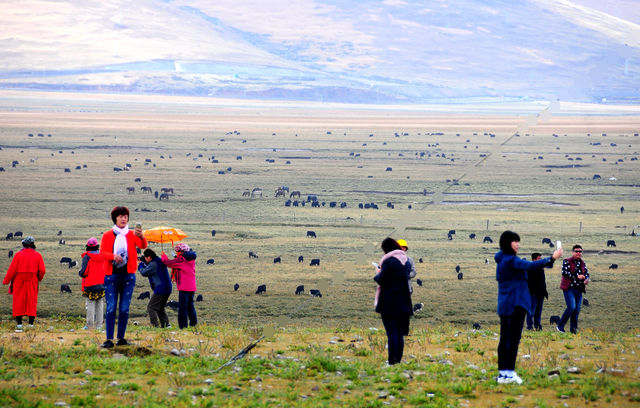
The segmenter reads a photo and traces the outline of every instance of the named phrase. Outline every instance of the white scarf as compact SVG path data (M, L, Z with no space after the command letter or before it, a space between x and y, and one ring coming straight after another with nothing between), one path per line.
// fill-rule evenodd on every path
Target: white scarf
M119 268L127 264L128 257L127 244L126 236L129 231L128 224L124 228L120 228L116 225L114 225L113 230L116 235L114 243L113 253L119 255L123 258L123 262L115 265Z

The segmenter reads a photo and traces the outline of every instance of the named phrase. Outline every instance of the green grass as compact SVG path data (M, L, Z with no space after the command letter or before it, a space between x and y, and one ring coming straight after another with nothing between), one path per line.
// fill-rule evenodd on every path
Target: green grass
M637 400L639 393L633 356L640 345L636 331L616 334L629 345L613 371L597 372L597 363L616 354L616 344L601 341L592 333L583 333L565 340L579 347L584 343L597 343L603 348L599 354L573 353L556 365L545 362L547 353L563 352L563 341L551 341L548 346L536 350L541 356L540 362L531 367L520 353L516 370L525 381L524 385L498 385L494 378L497 374L495 358L497 342L492 333L498 327L490 327L486 334L476 335L471 330L441 326L412 332L402 365L385 367L386 352L360 355L357 350L370 348L367 329L349 329L337 334L329 328L281 328L263 340L246 357L221 370L217 370L226 360L224 343L234 336L238 345L236 352L252 339L255 329L250 327L202 325L199 331L161 331L136 326L130 330L138 340L132 346L110 350L95 349L100 340L85 333L67 331L63 322L47 321L48 330L37 327L30 332L33 342L18 341L25 333L16 334L9 323L0 324L1 365L3 385L0 389L0 405L5 406L32 406L62 401L71 406L139 405L176 407L192 402L199 406L267 406L274 403L295 406L369 406L378 402L416 406L512 406L537 406L542 401L552 407L566 402L577 406L590 402L624 405ZM467 333L471 348L491 349L491 359L472 353L457 353L452 346L425 339L450 338ZM187 351L183 356L173 356L169 352L177 342ZM212 345L205 354L197 353L196 345L204 341ZM525 333L524 339L536 340L544 335L537 333ZM566 370L575 364L581 368L580 374L571 374ZM559 370L560 377L548 377L551 370Z

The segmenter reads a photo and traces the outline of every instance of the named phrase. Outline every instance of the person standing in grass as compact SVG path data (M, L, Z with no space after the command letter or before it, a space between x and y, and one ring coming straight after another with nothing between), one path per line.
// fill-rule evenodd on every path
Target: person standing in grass
M528 285L531 298L533 314L527 313L526 323L527 325L527 330L533 330L534 328L538 331L542 330L541 320L541 316L544 300L546 297L548 300L548 293L546 287L546 279L544 269L543 267L528 271ZM536 261L542 258L541 254L536 252L531 255L532 261Z
M497 264L496 275L498 287L497 312L500 318L500 338L498 346L498 363L499 375L496 381L501 384L507 384L511 383L522 384L522 380L515 371L515 365L526 313L533 313L531 305L531 297L528 286L528 272L548 265L552 265L554 260L562 256L562 248L557 249L552 256L532 262L522 259L517 256L520 244L520 238L517 233L510 231L504 231L501 235L499 243L500 247L494 258Z
M115 347L113 342L116 317L116 307L118 311L118 318L117 341L116 345L123 346L129 345L125 337L128 321L130 304L134 288L137 268L137 253L136 248L145 249L147 245L147 241L139 227L132 231L128 228L129 214L128 207L118 206L112 210L111 215L114 226L108 231L103 234L99 251L108 262L104 262L105 278L106 316L106 341L102 344L103 349Z
M581 308L583 295L586 291L586 286L589 282L589 273L585 263L582 257L583 250L581 246L577 244L572 247L572 256L563 261L562 270L562 279L568 281L568 287L563 289L566 308L556 328L560 332L564 332L564 325L570 320L570 332L576 335L578 327L578 319Z
M408 281L411 269L406 254L402 249L398 242L391 238L387 238L382 241L381 247L384 253L380 261L378 273L374 278L380 288L375 309L381 316L388 340L388 364L392 365L400 363L402 359L404 346L404 335L408 330L410 317L413 313Z
M87 241L86 250L82 255L82 264L78 274L82 278L82 294L86 299L86 329L90 330L94 329L101 330L104 319L104 302L105 292L104 281L105 277L104 264L106 261L100 253L98 240L93 237Z
M179 294L178 319L179 328L182 329L188 326L195 326L197 323L197 316L194 304L194 295L196 290L195 261L197 254L189 248L188 244L182 243L177 243L174 249L177 255L171 261L163 251L161 257L163 263L168 267L173 269L171 277L175 279Z
M46 272L44 262L41 254L36 251L35 241L32 236L28 236L21 241L23 249L16 253L3 280L3 285L9 285L9 293L13 295L13 315L16 320L17 325L16 330L23 330L23 316L28 316L29 327L33 326L37 312L37 304L39 289L39 283L43 278Z
M143 254L145 262L139 264L139 270L142 275L148 277L153 293L149 301L147 308L149 315L151 325L155 327L170 327L168 317L165 308L170 295L172 291L172 284L167 267L152 249L146 248Z

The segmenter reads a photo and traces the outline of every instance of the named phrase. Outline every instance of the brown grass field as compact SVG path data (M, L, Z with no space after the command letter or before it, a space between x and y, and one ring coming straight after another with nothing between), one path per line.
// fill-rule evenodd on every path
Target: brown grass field
M197 251L198 292L205 300L197 305L200 320L212 324L228 323L256 325L341 327L381 325L371 306L374 289L372 261L380 260L379 242L385 237L406 238L415 261L424 286L415 288L413 302L424 302L425 310L412 321L416 329L441 324L497 324L494 255L500 233L510 228L522 235L521 254L552 251L541 239L561 240L566 248L582 243L592 280L586 295L592 306L583 308L580 327L598 330L628 330L639 327L639 238L630 236L633 229L640 233L639 201L640 165L638 161L640 116L632 114L579 116L559 113L532 120L532 114L455 114L422 108L400 109L283 103L222 101L202 98L6 92L0 93L0 180L0 234L18 231L34 236L48 268L41 286L38 314L43 317L84 316L78 271L58 262L63 255L79 261L86 240L111 227L109 212L114 205L128 205L132 220L148 228L164 225L179 227L189 235L185 241ZM325 207L285 207L283 198L274 198L275 188L283 184L303 195L316 194ZM559 288L559 265L546 273L550 295L542 317L562 313L564 303ZM11 259L5 255L20 248L19 239L0 241L0 269L6 270ZM139 188L172 187L176 194L161 202ZM146 324L146 301L132 301L132 318ZM323 297L295 296L293 290L299 285L322 289ZM11 297L0 295L0 317L11 320ZM257 187L264 189L264 198L243 198L243 191ZM135 295L148 289L148 281L139 275ZM267 295L254 295L257 285L267 284ZM360 209L357 204L375 202L380 209ZM60 294L61 283L70 284L73 294ZM460 265L465 278L459 282L453 267ZM321 258L321 267L309 267L310 258ZM306 230L316 231L317 238L306 238ZM248 251L258 252L259 259L249 259ZM452 240L446 238L449 229L457 230ZM113 172L114 167L125 168L130 163L129 171ZM617 247L606 247L609 239L615 239ZM495 243L483 243L482 237L490 236Z
M638 357L640 240L630 232L640 232L639 112L631 108L580 116L579 107L564 104L550 116L543 105L522 107L464 107L464 115L448 107L363 107L175 97L68 94L1 91L0 102L0 232L33 235L48 269L40 288L37 327L15 334L9 294L0 293L0 406L88 406L203 407L332 406L508 407L639 406ZM83 332L84 306L77 269L58 262L64 255L79 261L87 239L111 228L109 212L116 204L130 207L130 221L151 228L163 225L179 227L189 234L185 241L197 251L198 292L204 300L196 304L200 324L195 330L155 329L148 326L145 300L133 300L127 337L135 346L101 350L104 333ZM524 333L516 368L525 381L523 386L496 385L497 343L496 287L493 257L500 233L509 228L521 234L521 256L552 251L541 239L561 240L566 248L582 243L592 280L586 292L591 306L582 308L578 336L557 333L547 321L564 310L558 264L546 273L550 295L543 312L545 331ZM407 239L423 286L414 285L413 302L424 302L424 310L413 318L402 365L384 368L386 337L372 304L375 287L371 262L380 260L379 244L385 236ZM276 187L284 185L306 197L314 193L325 206L285 206L286 198L274 197ZM217 373L220 365L261 334L266 337L245 358ZM20 249L20 239L0 240L0 269L6 271L11 260L6 253ZM141 186L175 189L167 202L141 192ZM259 187L265 192L262 198L243 197L243 191ZM148 281L139 275L134 296L149 289ZM310 298L308 289L321 289L323 298ZM253 293L260 283L268 286L264 296ZM359 204L374 202L380 209L359 209ZM62 283L70 284L73 294L59 293ZM305 296L294 296L296 285L305 285ZM465 278L458 281L454 266L460 265ZM176 312L169 310L172 325L177 326ZM309 266L311 258L320 258L320 266ZM258 252L259 259L248 258L248 251ZM315 231L317 238L306 238L307 230ZM470 328L475 321L482 325L481 331Z

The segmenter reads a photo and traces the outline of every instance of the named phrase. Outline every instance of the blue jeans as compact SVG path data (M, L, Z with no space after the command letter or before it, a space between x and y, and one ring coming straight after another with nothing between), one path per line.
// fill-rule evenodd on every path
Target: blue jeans
M538 298L531 294L531 303L534 310L534 315L527 313L526 324L528 329L536 328L537 329L542 329L541 322L541 314L543 306L544 301L544 297Z
M563 291L566 305L567 306L558 324L558 328L564 329L565 324L570 320L570 329L571 333L576 333L578 326L578 319L581 308L583 295L581 291L578 289L570 287L568 290Z
M498 348L498 370L514 370L520 341L525 318L526 310L520 307L516 307L513 314L508 316L500 316L500 338Z
M388 363L391 365L400 363L402 359L404 346L404 336L406 331L408 331L409 323L409 315L388 315L384 314L381 315L383 324L384 325L388 340Z
M129 310L136 279L136 275L127 273L125 274L114 274L106 276L104 284L105 288L106 310L105 326L106 332L106 338L113 341L116 316L116 309L118 305L118 297L120 300L118 310L118 326L117 339L124 339L129 315Z
M194 292L190 291L179 291L179 297L178 320L179 328L182 329L188 326L195 326L197 323L197 316L196 311L194 305Z

